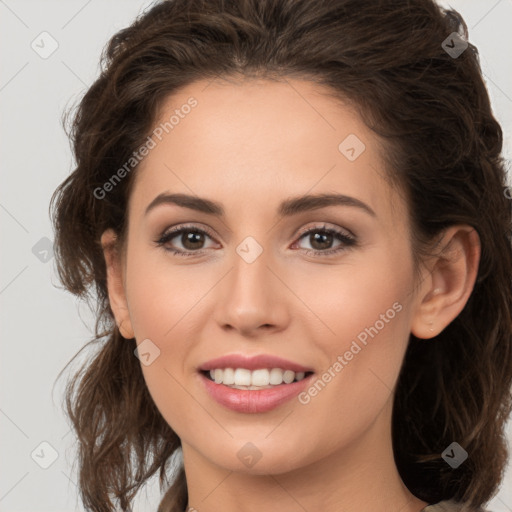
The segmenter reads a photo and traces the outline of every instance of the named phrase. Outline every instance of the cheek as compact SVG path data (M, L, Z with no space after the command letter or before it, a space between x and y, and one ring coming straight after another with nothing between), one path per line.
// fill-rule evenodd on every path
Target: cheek
M366 263L350 267L331 267L328 279L317 270L308 276L309 285L296 283L295 290L300 297L308 296L307 304L309 309L316 313L321 322L316 320L305 326L308 338L314 342L314 350L323 355L321 380L314 389L304 395L304 402L310 402L316 414L328 422L328 415L335 414L341 419L351 410L356 417L366 408L370 415L388 399L398 376L410 334L412 294L412 265L410 261L396 259L391 250L379 258L374 255ZM316 293L307 292L314 288Z
M316 268L309 271L307 280L299 279L293 282L293 288L320 321L315 321L315 327L320 327L323 336L315 336L316 342L321 344L324 352L333 357L350 349L352 342L356 341L363 348L373 345L377 351L385 350L407 336L410 319L407 310L412 298L412 268L409 261L394 262L393 253L381 251L381 255L369 255L355 264Z
M142 248L135 247L132 252L127 271L127 294L131 320L137 339L153 338L161 343L168 339L176 338L175 334L187 321L187 316L195 314L195 309L204 297L205 293L215 282L215 275L205 279L193 270L193 266L187 265L177 265L160 250L153 249L149 251Z
M134 247L127 268L127 295L131 321L137 344L145 343L144 347L149 348L151 363L147 365L142 364L142 371L149 391L155 403L167 422L179 436L185 435L188 427L206 412L191 398L188 377L191 372L190 363L190 353L200 337L201 322L198 317L207 301L205 295L218 281L218 276L205 271L201 275L193 270L193 266L182 266L174 265L161 256L152 260L152 254L139 252ZM209 418L206 414L203 421L208 424Z

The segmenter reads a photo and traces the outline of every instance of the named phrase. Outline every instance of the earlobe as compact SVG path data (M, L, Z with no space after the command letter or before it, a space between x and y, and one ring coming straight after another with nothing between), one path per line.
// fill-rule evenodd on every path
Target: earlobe
M465 225L461 226L453 226L446 230L439 244L440 250L430 263L429 267L431 269L429 277L423 281L418 294L418 301L411 327L411 333L418 338L429 339L436 336L460 314L469 299L476 280L481 250L479 237L475 229L470 226Z
M101 235L101 243L106 264L108 293L110 306L113 312L117 325L122 336L127 339L135 338L130 318L124 287L121 257L117 242L117 237L115 233L112 229L108 229Z

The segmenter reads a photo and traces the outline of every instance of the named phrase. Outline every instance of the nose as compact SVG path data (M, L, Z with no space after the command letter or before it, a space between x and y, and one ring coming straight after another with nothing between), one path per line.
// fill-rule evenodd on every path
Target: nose
M217 306L215 310L215 319L218 325L225 331L233 330L246 337L254 337L262 333L277 332L286 328L289 320L289 315L287 306L290 293L283 283L283 277L279 277L279 270L270 267L275 267L265 251L250 264L236 253L233 259L233 266L219 287L218 292Z

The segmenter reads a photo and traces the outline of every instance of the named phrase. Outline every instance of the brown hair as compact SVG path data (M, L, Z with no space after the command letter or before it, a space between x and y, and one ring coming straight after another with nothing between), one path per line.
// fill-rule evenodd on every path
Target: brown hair
M409 209L416 256L446 227L463 222L476 228L483 247L477 280L472 294L462 313L430 343L411 337L397 385L393 414L393 448L400 475L411 492L429 504L450 498L479 507L497 492L508 459L503 427L511 411L512 353L512 291L511 206L504 193L505 179L501 129L492 112L481 72L477 50L471 43L461 55L452 56L441 45L453 31L467 38L467 27L457 11L440 9L432 0L235 0L163 0L141 15L133 24L114 35L102 56L102 72L80 101L70 128L77 167L55 192L51 204L58 270L62 282L70 292L93 301L97 309L96 337L97 353L67 384L66 407L79 440L79 487L85 507L95 511L128 510L135 493L159 469L161 486L169 484L168 465L174 455L179 455L180 441L154 405L145 384L138 359L134 356L135 340L124 340L116 327L108 301L105 264L99 237L108 227L125 234L127 202L136 168L100 200L94 194L151 134L161 103L172 93L196 80L220 77L300 77L328 87L335 96L353 103L367 124L387 143L385 157L391 178L403 188ZM158 510L162 512L181 512L187 504L186 479L182 463ZM441 452L455 440L470 454L467 460L454 470L441 458Z

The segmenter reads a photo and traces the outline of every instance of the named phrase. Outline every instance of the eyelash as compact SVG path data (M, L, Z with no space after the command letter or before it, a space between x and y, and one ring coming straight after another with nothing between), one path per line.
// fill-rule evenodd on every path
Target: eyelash
M324 250L302 249L309 255L322 255L322 256L335 254L354 246L357 244L356 238L353 236L332 228L328 228L325 226L310 228L299 234L298 241L306 235L317 232L330 234L343 243L337 248ZM155 241L156 245L173 254L182 257L191 257L203 254L205 250L191 251L184 251L166 247L164 245L181 233L188 232L192 232L206 235L213 239L212 233L208 230L199 228L192 225L187 225L183 226L178 226L162 234L159 239Z

